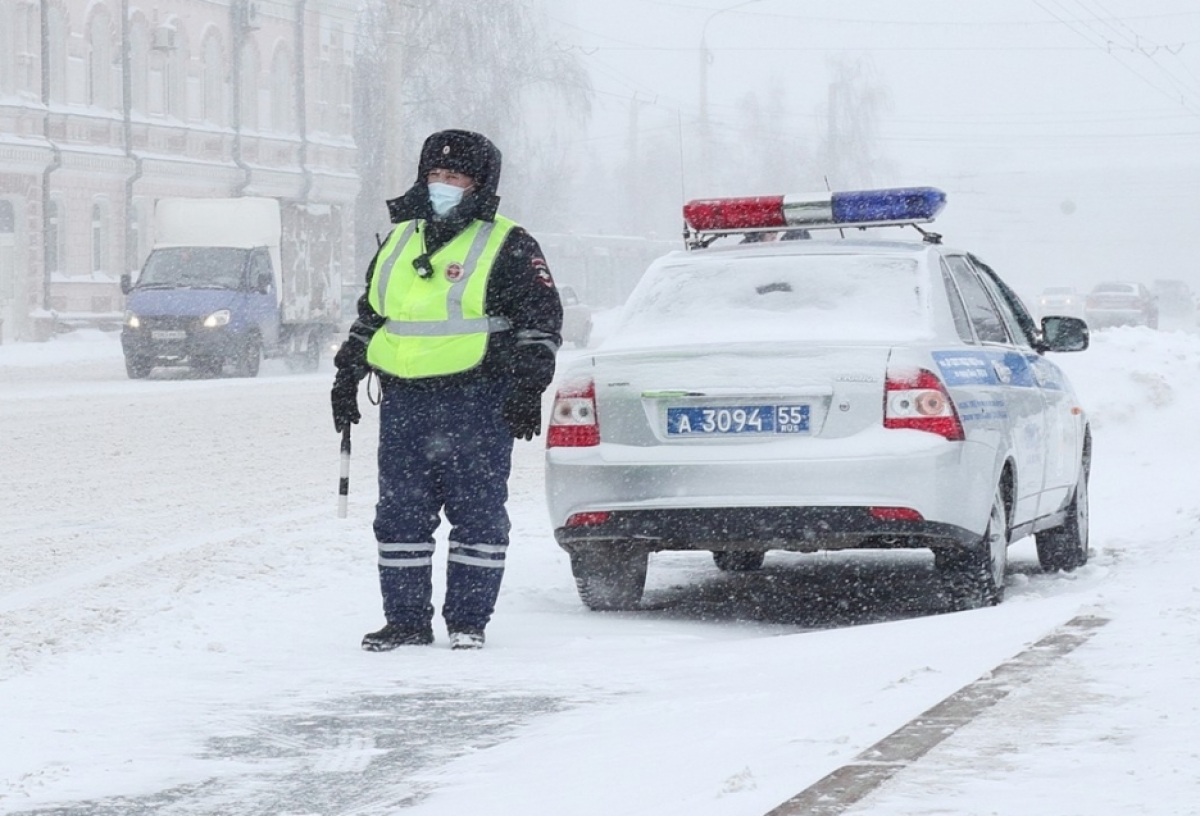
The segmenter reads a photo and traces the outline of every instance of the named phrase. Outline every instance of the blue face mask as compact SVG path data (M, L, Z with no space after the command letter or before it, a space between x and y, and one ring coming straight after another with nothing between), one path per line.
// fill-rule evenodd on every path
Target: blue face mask
M436 215L440 217L447 215L451 210L461 202L465 192L463 188L448 184L436 182L428 183L430 203Z

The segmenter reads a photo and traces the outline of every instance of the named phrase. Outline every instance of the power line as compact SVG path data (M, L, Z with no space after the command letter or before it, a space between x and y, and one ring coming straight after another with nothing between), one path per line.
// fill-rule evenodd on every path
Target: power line
M1180 104L1193 115L1200 115L1200 113L1192 109L1184 99L1174 97L1170 92L1163 89L1152 81L1120 59L1118 54L1106 48L1103 43L1097 46L1088 33L1081 31L1069 20L1065 19L1046 6L1039 0L1033 0L1034 4L1063 25L1086 41L1113 57L1120 65L1154 90Z

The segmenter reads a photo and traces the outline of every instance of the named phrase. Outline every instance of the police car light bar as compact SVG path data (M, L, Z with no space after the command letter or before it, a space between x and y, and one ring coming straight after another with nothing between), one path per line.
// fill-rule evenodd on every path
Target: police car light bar
M811 229L901 225L931 222L946 204L946 193L933 187L909 187L865 191L695 200L684 205L684 218L689 228L699 234L720 234L759 231L771 229Z

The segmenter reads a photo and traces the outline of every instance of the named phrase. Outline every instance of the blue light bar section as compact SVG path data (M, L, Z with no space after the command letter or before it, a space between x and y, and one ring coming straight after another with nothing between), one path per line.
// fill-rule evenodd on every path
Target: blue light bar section
M927 187L912 187L852 192L832 193L833 222L846 224L872 222L932 221L946 204L946 194L937 188Z

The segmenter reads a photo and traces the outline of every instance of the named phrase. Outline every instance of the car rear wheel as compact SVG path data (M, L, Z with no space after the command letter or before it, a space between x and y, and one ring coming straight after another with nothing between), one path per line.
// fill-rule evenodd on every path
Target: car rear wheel
M1004 579L1007 568L1007 549L1009 541L1008 509L1003 486L997 486L987 527L981 539L974 547L942 552L938 564L939 555L935 551L935 565L948 572L957 593L968 606L992 606L1001 602L1004 594Z
M1051 572L1060 570L1071 571L1086 564L1089 556L1089 531L1088 479L1085 465L1069 505L1066 509L1066 520L1062 526L1036 534L1035 539L1039 563L1044 571Z
M642 598L648 569L648 551L638 547L607 545L576 550L570 553L571 566L580 598L589 609L600 611L618 611L636 608Z
M747 572L759 570L763 565L766 553L760 552L732 551L713 551L713 558L718 570L729 572Z

